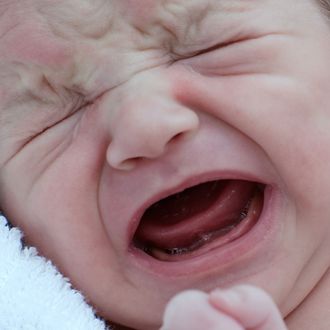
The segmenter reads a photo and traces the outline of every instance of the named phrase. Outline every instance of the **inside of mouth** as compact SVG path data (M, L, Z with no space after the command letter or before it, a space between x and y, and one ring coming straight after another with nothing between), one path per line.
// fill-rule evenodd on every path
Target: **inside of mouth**
M239 180L215 180L196 185L162 199L151 205L143 214L133 240L136 247L156 258L163 255L172 256L191 254L218 239L224 241L225 236L238 237L230 234L245 221L249 214L254 213L254 217L259 217L255 210L251 210L255 204L254 200L258 199L258 204L263 197L263 185L255 182Z

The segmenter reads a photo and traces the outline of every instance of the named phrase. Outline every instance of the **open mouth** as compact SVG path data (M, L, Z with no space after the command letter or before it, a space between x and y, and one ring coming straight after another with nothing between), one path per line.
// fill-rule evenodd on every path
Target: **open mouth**
M138 227L133 238L134 246L154 258L161 261L177 261L192 258L231 243L246 234L257 223L263 208L265 185L255 182L240 180L217 180L203 183L193 186L158 201L147 208L142 216Z

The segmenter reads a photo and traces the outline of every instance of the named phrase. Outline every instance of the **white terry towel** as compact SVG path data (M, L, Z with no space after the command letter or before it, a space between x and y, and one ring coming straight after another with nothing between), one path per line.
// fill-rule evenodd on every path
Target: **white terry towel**
M60 274L51 262L38 255L36 249L32 247L23 247L21 242L22 234L17 228L9 228L6 219L0 215L0 330L107 330L105 323L97 318L92 309L85 301L82 295L71 287L69 281Z

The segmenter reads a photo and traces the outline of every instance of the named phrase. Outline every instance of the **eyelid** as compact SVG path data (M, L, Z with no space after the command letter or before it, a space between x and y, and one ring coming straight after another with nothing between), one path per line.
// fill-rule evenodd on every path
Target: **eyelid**
M211 51L217 50L221 48L227 47L239 41L231 41L229 42L220 42L209 47L196 52L191 56L197 56L202 55L206 53L213 52Z
M270 68L269 63L277 63L281 47L278 47L278 43L283 39L283 36L276 34L269 34L255 37L245 38L229 44L222 49L212 49L209 53L204 52L199 56L195 56L181 61L180 63L192 68L194 71L206 76L220 76L245 75L249 73L264 73L269 72Z
M248 36L250 37L244 36L238 37L234 39L229 40L216 43L208 47L202 49L198 51L192 52L188 54L180 55L174 54L178 56L179 57L175 60L183 60L195 57L218 50L231 47L243 43L255 40L264 37L261 35L257 35L253 36Z
M223 48L228 47L237 43L240 42L247 40L247 38L242 38L240 39L236 39L228 41L223 41L210 45L212 46L207 47L188 53L189 52L182 54L174 53L175 59L176 60L182 60L187 59L208 53Z

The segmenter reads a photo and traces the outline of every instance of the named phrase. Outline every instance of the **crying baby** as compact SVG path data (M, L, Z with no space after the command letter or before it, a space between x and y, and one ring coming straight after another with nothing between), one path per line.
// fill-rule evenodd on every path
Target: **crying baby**
M198 330L203 329L248 330L328 330L330 326L330 173L330 33L328 0L20 0L0 1L0 208L12 223L23 230L26 241L54 263L88 299L100 316L121 328L140 330Z

